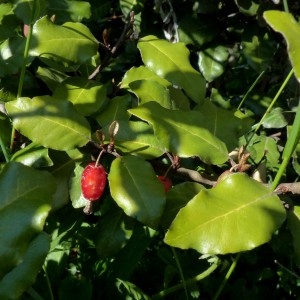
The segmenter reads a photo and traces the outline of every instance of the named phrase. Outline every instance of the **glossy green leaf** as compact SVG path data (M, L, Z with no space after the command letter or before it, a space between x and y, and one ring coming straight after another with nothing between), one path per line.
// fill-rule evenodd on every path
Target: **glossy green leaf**
M157 75L154 71L149 68L145 66L140 66L138 67L133 67L131 68L125 73L120 86L122 88L128 89L129 88L129 84L135 81L142 80L148 80L155 81L165 87L169 87L171 84L169 81Z
M138 47L141 53L143 61L147 67L154 71L158 75L166 79L175 85L181 87L191 99L200 104L204 100L205 92L205 81L201 74L192 67L189 60L189 51L183 43L172 44L165 40L161 40L154 36L147 36L139 40Z
M201 72L205 79L209 82L211 82L223 74L225 68L224 68L227 61L229 55L227 47L225 47L221 45L218 46L214 48L208 48L203 50L199 52L198 57L198 62L199 68Z
M164 230L167 230L177 214L181 208L185 206L188 202L202 190L205 189L201 184L193 182L184 182L174 186L166 195L166 206L163 215L161 219L161 225Z
M109 100L106 106L96 117L97 120L101 126L102 127L108 126L115 120L119 122L123 120L128 120L130 116L130 115L127 111L131 106L132 100L132 96L129 94L127 94L123 96L118 96L113 98Z
M106 96L106 87L98 82L78 77L73 77L67 79L60 84L55 91L53 95L55 97L68 100L73 103L74 106L79 113L84 116L88 116L97 111L105 104Z
M84 19L89 19L91 15L91 10L90 3L87 1L81 1L59 0L52 0L50 1L49 2L49 8L48 6L49 15L55 15L56 21L57 22L59 23L69 21L80 22Z
M225 144L211 133L207 128L207 119L203 116L201 112L193 111L176 111L165 109L155 102L149 102L134 109L130 109L129 112L145 121L149 122L153 126L155 134L165 149L182 157L199 156L204 162L215 164L224 163L227 159L227 150Z
M23 61L23 54L25 46L25 38L19 37L11 37L0 44L0 77L3 77L10 74L16 74L20 69L22 65Z
M0 281L0 299L19 299L22 295L35 281L35 279L42 267L46 256L49 250L50 243L50 239L48 235L42 232L34 238L27 246L23 256L18 263L15 268L5 275Z
M164 209L165 201L165 195L162 184L157 179L152 166L144 160L138 157L129 155L118 158L113 161L108 177L111 195L116 202L124 211L129 216L135 218L139 221L153 228L156 228L159 222ZM139 169L139 173L135 171Z
M46 58L45 62L52 61L65 67L81 64L89 60L92 56L96 55L98 49L98 45L97 41L86 26L80 23L74 23L68 22L61 26L53 24L47 17L43 17L36 22L33 27L33 40L30 51L30 56L37 56L41 58Z
M282 108L278 107L270 111L266 116L262 124L265 128L281 128L285 127L288 123L283 114L283 112Z
M285 39L287 44L289 57L291 61L297 80L300 81L300 60L299 56L300 50L300 41L299 36L300 26L291 14L281 11L273 10L265 11L263 15L268 24L276 31L282 34Z
M210 101L206 100L203 104L195 107L195 110L202 112L204 117L206 120L206 128L210 130L213 134L225 143L227 147L230 151L238 146L238 142L240 137L252 128L247 120L237 118L233 112L222 108L215 105Z
M293 238L294 256L293 258L295 262L299 267L300 263L300 234L299 236L300 228L300 208L299 206L295 206L294 205L293 210L289 211L289 212L287 216L287 221L288 227L291 233Z
M120 121L119 123L120 127L118 133L115 138L115 144L116 148L122 151L122 153L128 154L132 154L144 157L145 159L149 159L161 156L164 152L164 148L160 142L156 137L153 132L153 128L149 125L143 122L137 122ZM109 136L106 129L105 132L104 130L106 136Z
M138 80L129 84L130 90L138 97L139 103L139 104L143 104L150 101L156 101L162 106L166 108L172 108L173 106L171 101L170 98L169 90L167 88L155 81L145 80Z
M8 281L12 280L12 283L18 284L23 291L28 288L28 280L25 278L18 283L13 281L13 279L17 280L16 276L20 279L20 272L25 268L29 268L27 276L32 279L38 273L34 267L31 274L30 268L27 264L35 264L35 259L40 260L30 251L34 239L37 234L42 231L45 220L51 208L52 197L56 187L54 179L48 172L42 171L38 171L34 169L15 162L10 162L4 166L0 175L0 192L1 196L0 203L0 234L1 238L0 257L0 277L4 281L4 276L8 276ZM43 255L47 255L43 251Z
M133 231L128 228L129 219L119 207L116 208L114 207L101 218L97 226L97 235L95 239L95 244L97 252L100 258L104 259L109 257L113 257L126 243L129 239Z
M47 96L40 96L32 99L28 98L20 98L17 100L6 103L6 108L10 117L12 118L15 128L31 140L44 146L44 147L59 150L67 150L85 145L89 140L90 130L88 122L83 117L78 114L70 102L57 99Z
M156 101L155 96L158 92L151 89L151 86L149 86L149 91L145 85L152 85L154 89L156 85L152 82L158 83L157 87L161 90L161 95L162 96L158 95L158 99L167 99L167 101L165 107L171 107L179 109L188 110L190 105L189 100L182 90L173 86L169 81L159 76L154 72L147 67L143 66L138 67L134 67L128 70L125 74L123 78L121 83L121 87L129 90L130 91L137 92L137 96L140 96L135 88L139 88L141 83L145 86L142 90L142 95L145 100L149 99L146 94L151 91L153 100ZM166 87L168 90L167 94L168 94L167 98L165 97L166 91Z
M16 152L15 152L11 158L12 161L19 162L25 165L30 166L37 168L44 167L48 167L53 165L53 163L48 153L48 149L47 149L40 145L36 143L30 143L30 144Z
M165 242L172 246L184 249L192 248L203 254L220 254L235 253L252 249L261 245L267 242L271 239L272 235L279 227L285 219L286 215L285 210L278 196L272 193L270 189L249 177L243 173L235 173L227 176L213 188L209 190L203 190L197 195L183 208L179 212L168 231L165 237Z

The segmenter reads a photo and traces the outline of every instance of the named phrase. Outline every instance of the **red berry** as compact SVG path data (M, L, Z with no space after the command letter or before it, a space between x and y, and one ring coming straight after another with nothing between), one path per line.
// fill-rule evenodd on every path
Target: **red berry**
M162 176L157 176L157 177L161 182L163 185L165 192L167 192L171 189L172 185L173 185L171 180L170 179L170 178Z
M90 201L95 201L99 199L103 193L106 183L106 170L101 164L95 165L95 162L90 162L85 168L82 174L81 181L81 188L84 198Z

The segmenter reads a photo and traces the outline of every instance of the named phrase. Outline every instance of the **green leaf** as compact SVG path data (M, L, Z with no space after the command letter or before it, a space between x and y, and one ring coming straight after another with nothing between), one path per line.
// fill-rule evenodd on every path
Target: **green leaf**
M67 22L61 26L53 24L47 17L43 17L36 22L33 27L33 41L30 50L30 55L47 59L43 61L51 64L51 61L64 67L68 67L84 63L97 53L98 47L98 42L87 27L80 23L75 23Z
M23 21L23 23L29 25L31 24L38 19L43 16L47 13L46 10L48 3L46 0L37 0L39 1L33 0L20 0L16 1L12 1L16 3L14 7L14 12L19 19Z
M300 208L299 206L295 206L294 205L293 210L289 211L288 215L287 216L287 221L288 227L293 237L293 241L294 255L293 259L298 266L300 265L300 238L299 234L300 228Z
M0 299L19 299L22 295L35 281L35 279L42 267L46 256L49 250L50 243L50 239L48 235L42 232L38 235L28 244L24 254L18 265L3 277L0 282Z
M164 86L164 87L168 87L172 84L167 80L159 76L153 71L149 68L145 66L140 66L138 67L133 67L131 68L125 73L120 86L122 88L128 89L129 88L129 84L135 81L144 80L154 81Z
M174 186L166 195L166 206L163 215L161 219L161 225L164 230L168 229L175 217L181 208L185 206L190 200L202 190L205 189L202 185L194 182L184 182Z
M139 40L138 47L141 53L143 61L148 68L152 70L158 75L168 80L173 84L182 88L189 97L197 103L201 103L204 99L205 95L205 81L201 74L192 67L189 60L189 51L183 43L172 44L165 40L161 40L154 36L147 36Z
M93 289L91 280L86 278L83 276L76 276L76 274L72 275L69 275L59 282L59 289L58 293L59 295L59 299L66 299L70 297L71 299L75 300L88 299L92 299L92 291Z
M153 228L156 228L159 222L164 209L165 201L165 195L162 184L157 179L153 169L149 163L138 157L129 155L118 158L113 161L108 178L112 197L128 216L135 218L139 221Z
M53 95L55 97L68 100L73 103L74 106L79 113L84 116L88 116L94 113L100 109L106 102L106 87L98 82L78 77L71 77L73 78L68 78L59 85L58 86Z
M85 145L89 141L90 131L88 122L76 112L72 104L64 99L64 101L47 96L40 96L32 99L28 98L20 98L17 100L6 103L6 108L10 117L12 118L13 124L17 130L34 142L38 143L47 148L50 148L58 150L67 150Z
M118 96L111 99L109 101L106 106L96 117L97 120L101 126L102 127L108 126L115 120L119 122L123 120L128 120L130 116L128 112L127 113L127 109L131 107L132 100L132 96L129 94L127 94L123 96Z
M262 123L265 128L281 128L285 127L288 123L283 114L282 109L283 108L278 107L276 108L275 108L269 112Z
M25 46L25 42L26 42L25 38L19 37L12 37L8 39L1 43L0 48L0 77L4 77L7 75L12 74L16 74L20 69L22 65L23 61L23 54Z
M133 122L123 121L119 122L120 127L118 133L115 138L115 147L125 154L132 154L144 157L145 159L149 159L161 156L164 152L163 146L161 144L154 134L152 127L146 123L137 121ZM104 129L105 135L108 136L108 129Z
M38 68L36 72L36 76L43 81L52 92L54 92L61 82L62 82L69 77L64 73L59 71L55 69L42 67L38 67Z
M256 164L260 163L263 158L266 158L266 164L268 168L274 169L278 169L279 165L279 161L280 155L277 144L274 138L261 135L260 136L254 135L251 140L251 142L247 149L248 149L251 155L251 157ZM240 141L244 146L247 142L247 139L243 137Z
M151 298L145 294L142 290L132 283L128 281L122 280L118 278L117 279L116 285L121 295L126 297L126 299L133 299L146 300L150 300Z
M156 101L162 106L166 108L173 108L174 105L172 103L170 97L169 91L167 88L155 81L145 80L138 80L129 84L130 90L137 96L139 100L139 104L143 104L150 101Z
M298 81L300 81L300 61L299 57L300 49L300 40L299 38L300 26L291 14L285 12L274 10L266 11L263 15L268 24L276 31L282 34L286 41L290 60L294 69L295 75Z
M11 273L13 274L18 273L18 268L22 266L22 261L26 266L26 256L30 255L31 244L36 235L42 231L45 220L51 208L52 197L56 187L54 178L47 172L43 171L39 171L15 162L11 162L5 165L0 175L0 192L1 196L0 203L0 234L1 238L0 257L0 278ZM29 287L25 284L26 278L24 278L20 285L24 284L23 290ZM34 274L29 271L27 277L36 276L36 271ZM32 262L34 265L34 260L32 257Z
M239 137L249 131L251 127L248 120L238 119L233 112L222 108L215 105L210 101L206 100L203 104L195 107L195 110L202 112L204 117L206 120L205 124L207 129L210 130L213 135L217 137L221 140L226 144L227 149L232 150L238 146Z
M130 109L129 112L138 117L148 122L153 126L155 134L165 149L182 157L198 156L205 162L215 164L225 163L228 154L225 144L212 134L207 128L208 124L201 112L193 111L176 111L165 109L155 102L149 102L134 109Z
M100 258L105 259L109 257L113 257L126 243L129 239L133 231L128 228L128 217L124 213L119 207L113 207L110 211L105 214L100 220L97 226L97 235L95 239L95 244L97 252Z
M48 154L48 149L47 149L40 145L36 143L30 143L30 144L16 152L15 152L11 158L11 161L19 162L25 165L30 166L37 168L44 167L48 167L53 165L53 163L51 159Z
M224 73L225 68L224 67L227 61L229 55L227 47L225 47L221 45L218 46L214 48L208 48L203 50L199 52L198 57L198 62L199 68L204 77L208 82L212 82L214 80Z
M255 0L235 0L235 2L241 12L247 15L252 16L256 15L257 12L259 8L259 1Z
M56 22L59 23L65 22L67 21L80 22L84 19L89 19L91 15L91 10L90 3L86 1L55 0L51 0L50 2L49 0L48 14L51 15L55 15Z
M272 193L270 189L249 177L243 173L235 173L227 176L213 188L209 190L203 190L196 196L183 208L179 212L168 231L165 237L165 242L169 245L185 249L192 248L203 254L220 254L235 253L252 249L267 242L271 239L272 235L279 227L285 219L286 215L285 210L278 196Z

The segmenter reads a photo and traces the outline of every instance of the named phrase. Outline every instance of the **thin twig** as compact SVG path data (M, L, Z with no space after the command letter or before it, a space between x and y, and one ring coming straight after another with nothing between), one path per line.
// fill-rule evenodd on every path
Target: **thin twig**
M189 169L181 167L180 167L176 169L176 172L183 176L187 177L193 181L196 182L212 186L214 186L216 183L217 182L203 177L200 173L194 170Z
M108 50L103 60L97 67L94 71L88 78L88 79L92 80L93 79L107 66L108 66L112 58L116 53L118 49L124 42L128 37L128 36L133 30L134 20L134 16L135 16L133 11L131 11L129 15L129 20L125 25L122 33L115 45L111 50L106 47L107 51Z

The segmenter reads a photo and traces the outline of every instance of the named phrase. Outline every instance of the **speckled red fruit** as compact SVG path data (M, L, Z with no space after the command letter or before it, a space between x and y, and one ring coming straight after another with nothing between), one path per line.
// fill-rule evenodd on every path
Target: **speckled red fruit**
M171 180L170 179L170 178L162 176L157 176L157 177L161 182L163 185L165 192L167 192L171 189L172 185L173 185Z
M95 201L99 199L103 193L106 183L106 170L101 164L95 165L95 162L90 162L85 168L82 174L81 181L81 188L84 198L90 201Z

